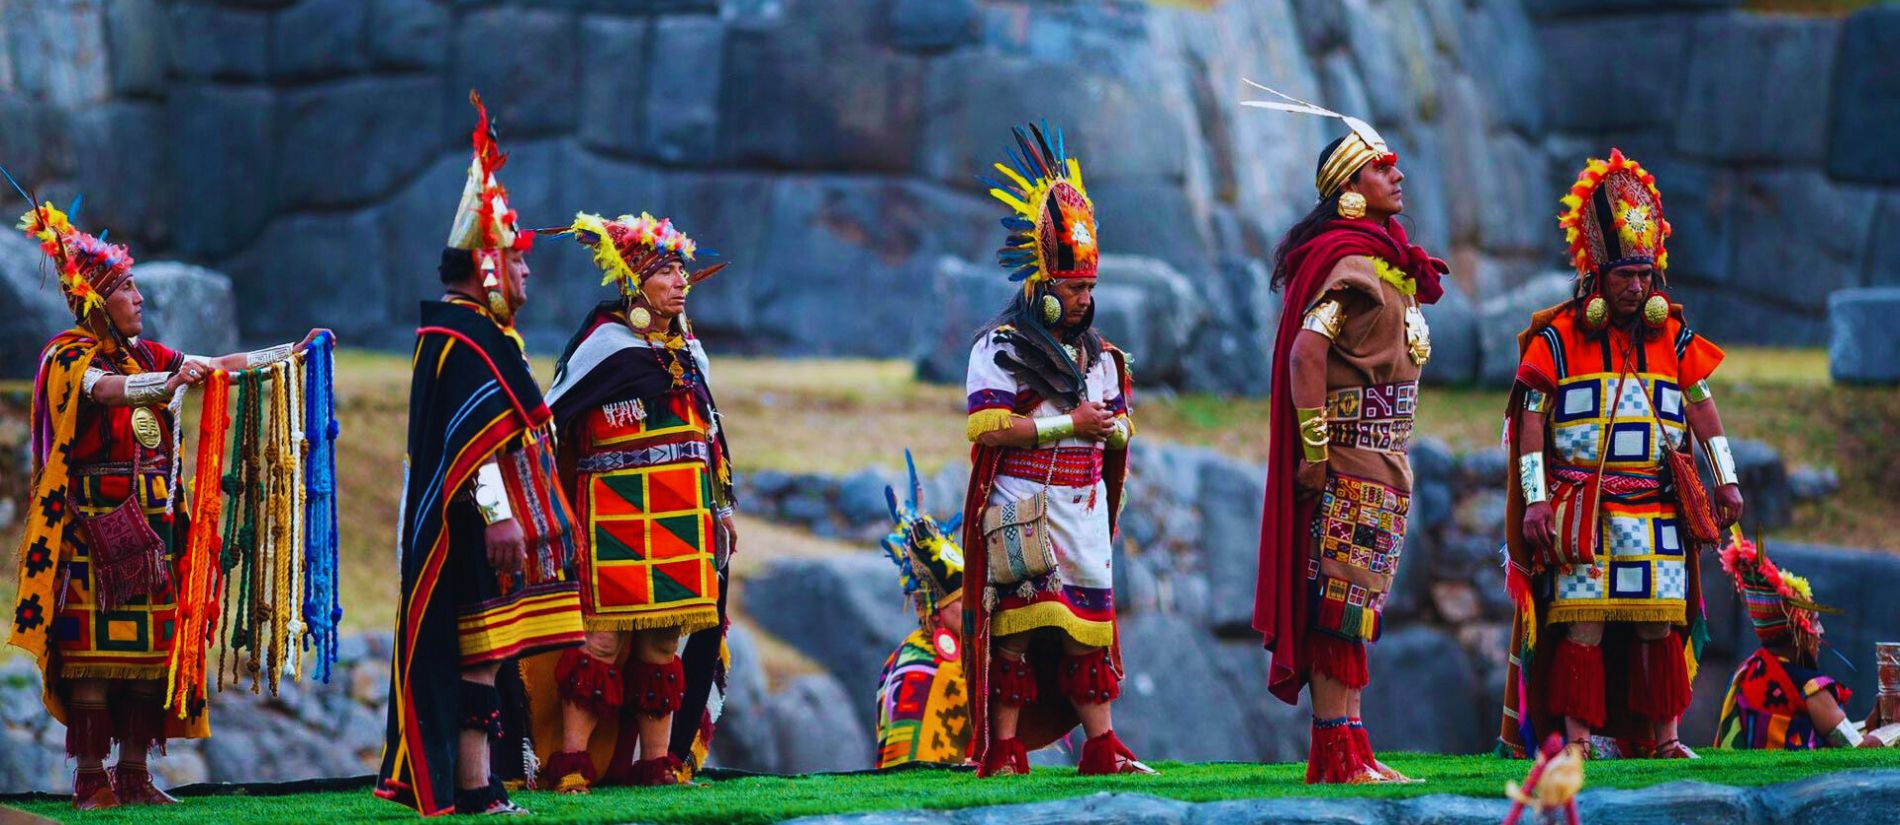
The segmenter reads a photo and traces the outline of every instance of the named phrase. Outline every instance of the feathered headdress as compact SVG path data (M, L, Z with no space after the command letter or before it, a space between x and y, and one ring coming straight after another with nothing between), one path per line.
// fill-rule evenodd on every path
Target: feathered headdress
M513 249L524 251L532 245L533 232L518 229L515 211L507 203L507 190L498 182L497 175L507 161L507 153L503 152L490 117L478 93L471 89L468 98L477 111L478 121L472 133L473 152L463 191L446 246L477 253Z
M1010 232L1003 247L998 250L998 262L1011 272L1010 280L1023 283L1026 296L1037 284L1051 279L1096 278L1099 260L1095 210L1083 184L1078 161L1066 155L1061 130L1049 130L1046 124L1012 128L1016 148L1005 148L1009 163L997 162L992 165L1008 182L979 174L978 180L989 187L989 194L1012 208L1013 214L1002 219L1001 224Z
M1366 163L1397 164L1397 156L1372 126L1361 119L1332 111L1242 77L1243 83L1278 97L1280 101L1243 100L1240 105L1286 112L1338 119L1349 128L1348 134L1320 166L1314 183L1321 200L1331 197Z
M48 202L31 209L20 217L17 227L38 243L42 251L54 263L60 287L75 318L82 320L95 311L103 311L105 299L129 280L134 260L124 245L112 244L75 228L68 215Z
M639 216L626 215L610 220L596 214L579 212L570 226L541 230L553 234L571 234L592 252L594 264L603 272L601 285L615 285L629 300L637 293L643 279L673 260L688 265L700 255L717 255L710 250L701 250L692 239L673 225L670 219L656 218L644 211ZM688 288L711 277L727 265L723 262L689 273Z
M1720 554L1721 565L1745 600L1756 634L1765 643L1792 641L1797 649L1812 652L1818 648L1821 632L1816 623L1817 614L1840 612L1815 602L1808 580L1781 569L1768 558L1765 548L1744 538L1737 532Z
M886 487L887 502L894 528L881 542L887 556L900 570L900 581L907 595L916 596L925 615L933 613L946 603L961 596L964 560L961 548L949 537L961 526L962 514L958 512L941 526L923 509L923 492L912 454L906 449L905 455L910 484L906 500L900 503L894 488Z
M1661 196L1652 174L1613 147L1609 160L1591 159L1561 202L1565 208L1557 219L1564 232L1572 265L1582 277L1596 276L1620 266L1650 263L1659 274L1667 268L1666 240L1673 230L1664 218Z

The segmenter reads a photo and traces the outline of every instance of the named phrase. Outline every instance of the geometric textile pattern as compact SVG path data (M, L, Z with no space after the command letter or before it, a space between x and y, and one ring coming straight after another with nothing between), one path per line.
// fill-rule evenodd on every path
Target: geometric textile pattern
M1406 533L1410 496L1384 484L1333 473L1328 479L1313 522L1317 551L1308 573L1315 589L1314 620L1318 628L1346 637L1374 641L1380 637L1382 610L1400 559Z
M675 625L700 626L716 614L718 583L715 569L711 480L706 463L689 461L669 465L629 468L588 476L582 493L589 540L588 569L583 578L584 610L590 629L640 629Z
M911 762L955 763L963 760L971 731L966 684L959 661L938 658L925 631L919 629L903 641L887 662L878 693L877 767L883 768Z
M83 530L69 539L63 607L55 616L51 632L62 677L163 679L167 672L176 630L176 597L172 588L130 598L109 612L95 604L93 566ZM165 512L167 474L145 471L138 491L148 523L165 544L174 583L178 580L172 515ZM78 516L88 518L106 514L128 498L131 491L128 476L81 476L78 486Z
M1607 495L1600 500L1599 544L1608 552L1598 552L1594 565L1564 565L1554 572L1554 597L1548 621L1657 621L1682 622L1686 614L1686 572L1675 504L1649 495L1645 503L1628 503Z

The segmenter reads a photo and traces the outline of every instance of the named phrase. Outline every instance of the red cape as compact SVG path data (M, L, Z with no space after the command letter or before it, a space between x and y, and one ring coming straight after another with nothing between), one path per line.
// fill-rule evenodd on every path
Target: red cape
M1401 269L1416 282L1419 302L1435 303L1444 291L1438 281L1446 266L1409 242L1404 228L1394 221L1382 226L1366 219L1337 219L1329 222L1322 232L1291 252L1287 263L1293 274L1287 284L1273 353L1267 489L1260 544L1253 625L1272 654L1269 690L1284 702L1295 705L1309 673L1304 646L1308 617L1306 577L1308 560L1303 536L1310 528L1317 497L1300 493L1295 478L1302 455L1291 392L1290 353L1306 307L1339 260L1350 256L1376 256Z

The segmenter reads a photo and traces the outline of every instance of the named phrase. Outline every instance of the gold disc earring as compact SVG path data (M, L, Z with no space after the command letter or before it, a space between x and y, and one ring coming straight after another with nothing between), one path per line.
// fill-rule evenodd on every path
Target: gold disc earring
M1591 330L1600 329L1608 322L1608 307L1607 302L1602 296L1593 296L1585 303L1584 316L1584 321Z
M1060 301L1054 295L1043 295L1041 303L1042 318L1045 324L1053 325L1060 320L1062 312Z
M1652 294L1645 302L1643 310L1644 319L1647 325L1653 328L1661 328L1667 320L1670 306L1667 298L1660 294Z
M1367 201L1362 194L1355 192L1346 192L1340 195L1336 210L1339 216L1348 219L1356 219L1364 217L1366 213Z
M643 330L651 324L652 320L651 314L646 308L635 306L628 313L629 322L635 327Z

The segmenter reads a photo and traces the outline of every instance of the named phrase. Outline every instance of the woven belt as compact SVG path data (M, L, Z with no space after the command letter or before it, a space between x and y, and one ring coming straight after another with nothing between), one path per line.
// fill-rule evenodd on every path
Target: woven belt
M687 441L633 449L605 451L587 455L576 462L577 469L582 472L599 473L623 469L645 467L679 463L692 460L710 463L710 449L705 441Z
M1653 492L1661 488L1661 480L1656 477L1640 476L1618 473L1607 472L1602 475L1602 492L1610 495L1623 496ZM1578 468L1561 466L1552 468L1551 472L1556 480L1571 484L1587 484L1597 477L1595 471Z
M998 474L1040 482L1048 480L1051 485L1067 487L1090 487L1102 479L1103 462L1102 451L1093 447L1063 447L1028 450L1007 450L998 465Z
M119 461L82 464L73 466L70 471L72 475L82 477L116 477L131 476L133 469L132 461ZM170 470L170 460L162 455L150 455L141 460L139 470L146 475L168 475Z
M1413 421L1409 419L1362 421L1333 421L1329 427L1330 443L1335 446L1389 453L1402 454L1406 452L1413 429Z

